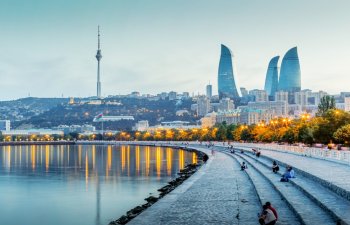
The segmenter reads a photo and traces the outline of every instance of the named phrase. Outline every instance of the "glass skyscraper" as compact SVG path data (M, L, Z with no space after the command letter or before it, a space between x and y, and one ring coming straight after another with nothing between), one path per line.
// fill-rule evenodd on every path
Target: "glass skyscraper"
M230 49L224 45L221 45L221 53L218 72L218 87L219 97L220 99L224 98L239 99L239 95L236 86L234 78L234 72L232 64L232 55Z
M286 52L283 58L280 72L280 76L278 85L278 89L283 91L287 91L290 93L297 92L301 90L301 76L300 65L298 56L297 47L295 47Z
M269 63L266 75L264 90L266 91L269 96L275 96L275 93L278 89L278 64L279 56L275 56L277 57L272 58Z

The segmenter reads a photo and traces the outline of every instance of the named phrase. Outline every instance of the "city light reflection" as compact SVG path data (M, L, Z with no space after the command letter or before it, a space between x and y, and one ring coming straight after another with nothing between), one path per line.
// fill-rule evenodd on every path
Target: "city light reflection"
M65 146L52 146L48 145L38 146L12 146L0 147L0 173L5 171L10 172L19 168L27 168L36 173L49 173L52 169L54 173L60 171L78 176L82 171L87 186L90 180L95 181L96 176L114 177L117 176L154 176L158 178L165 176L173 176L188 163L197 163L197 157L195 153L182 150L175 150L170 148L142 146L116 146L115 149L112 145L106 146L70 146L70 149ZM112 181L116 179L112 178L107 180Z

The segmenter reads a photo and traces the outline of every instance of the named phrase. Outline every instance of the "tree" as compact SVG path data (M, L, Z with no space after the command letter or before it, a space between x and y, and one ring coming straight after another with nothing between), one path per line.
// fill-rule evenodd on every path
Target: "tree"
M218 140L225 141L227 137L227 129L226 122L221 124L220 124L216 133L216 140Z
M335 140L336 140L341 143L346 143L344 144L349 145L350 141L350 124L346 124L348 125L343 126L338 129L337 130L334 134L333 137L334 135Z
M335 109L335 100L333 96L327 96L329 95L325 96L320 99L320 104L319 102L317 116L323 116L327 111L331 109Z
M240 135L240 139L244 141L249 141L247 142L252 141L254 140L254 136L252 134L249 129L243 129Z
M227 139L230 140L234 140L234 132L237 128L237 125L233 124L231 124L227 126Z

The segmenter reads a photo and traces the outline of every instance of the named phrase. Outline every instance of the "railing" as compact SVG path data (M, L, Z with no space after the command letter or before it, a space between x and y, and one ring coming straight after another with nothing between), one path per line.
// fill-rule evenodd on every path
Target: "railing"
M260 149L279 151L284 152L311 157L316 158L334 161L343 163L348 164L350 165L350 151L346 150L332 150L321 148L307 147L299 146L277 145L279 144L265 144L245 143L235 143L232 145L239 147L259 148Z

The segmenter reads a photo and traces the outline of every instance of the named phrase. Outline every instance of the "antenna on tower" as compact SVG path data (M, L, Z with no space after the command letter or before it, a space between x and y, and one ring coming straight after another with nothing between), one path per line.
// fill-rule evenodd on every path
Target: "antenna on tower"
M98 50L100 50L100 27L98 24Z

